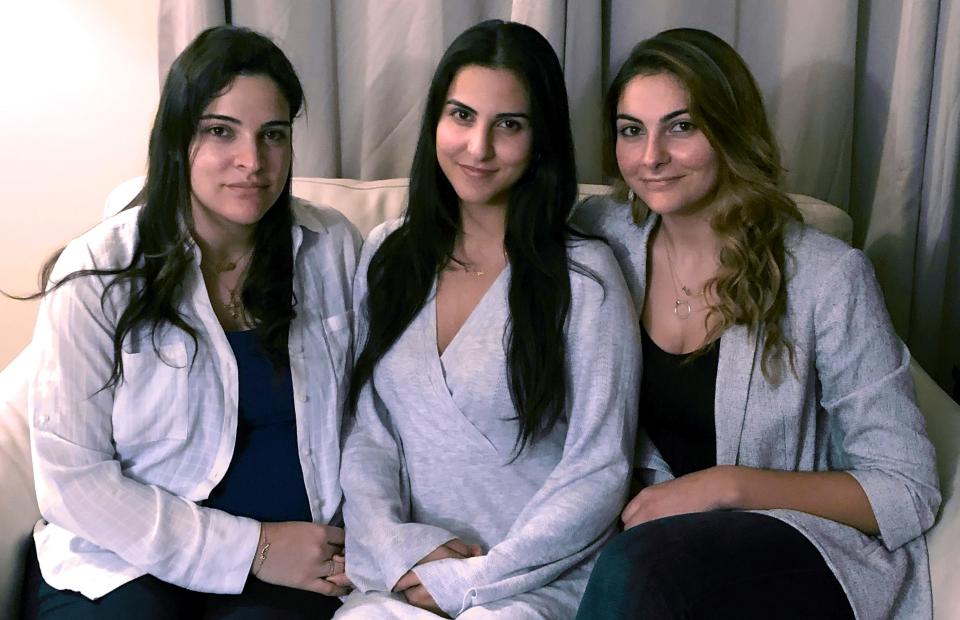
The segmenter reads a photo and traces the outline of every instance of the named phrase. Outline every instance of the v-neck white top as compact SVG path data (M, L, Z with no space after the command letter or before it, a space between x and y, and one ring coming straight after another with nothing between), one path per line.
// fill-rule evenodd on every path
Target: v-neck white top
M361 396L354 427L346 439L341 474L345 494L347 573L361 592L388 592L399 578L436 547L454 538L482 545L485 555L465 560L442 560L418 566L414 571L441 608L451 616L548 586L563 603L564 615L573 616L596 552L612 533L626 494L635 430L640 353L638 323L622 276L610 249L599 241L574 241L569 248L570 258L593 271L597 279L570 270L572 297L566 332L568 387L566 417L551 432L516 455L518 424L508 382L505 345L511 267L501 272L440 357L437 350L435 287L420 313L381 360ZM373 254L398 221L375 228L363 250L355 286L360 343L365 329L366 271Z

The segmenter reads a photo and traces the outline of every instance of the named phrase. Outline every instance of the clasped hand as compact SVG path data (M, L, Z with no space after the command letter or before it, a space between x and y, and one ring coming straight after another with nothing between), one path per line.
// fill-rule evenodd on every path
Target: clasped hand
M308 522L292 522L262 523L260 541L251 571L258 579L272 584L312 591L329 596L342 596L348 593L352 585L345 573L345 562L343 554L344 532L342 528ZM266 542L269 546L262 563L259 557Z
M414 572L410 570L399 579L392 591L402 594L409 604L432 612L442 617L448 617L438 606L433 598ZM456 538L445 543L417 562L416 566L430 562L445 559L465 559L482 555L482 550L479 545L466 543Z

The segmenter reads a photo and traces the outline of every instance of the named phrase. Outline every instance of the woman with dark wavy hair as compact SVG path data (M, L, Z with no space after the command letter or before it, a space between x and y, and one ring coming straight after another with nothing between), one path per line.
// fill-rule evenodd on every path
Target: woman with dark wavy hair
M802 223L798 208L778 186L782 169L759 89L742 58L720 38L698 29L667 30L636 45L614 80L607 98L607 127L623 190L620 198L592 200L578 208L575 221L583 230L608 238L623 269L641 320L644 364L635 483L640 488L621 514L625 530L601 554L580 608L579 618L918 618L932 615L924 531L932 525L940 502L933 450L913 398L909 352L893 331L873 271L863 253Z
M178 57L167 76L150 140L147 185L130 206L69 244L45 270L43 299L32 346L38 358L29 411L38 500L43 519L34 530L42 579L37 600L40 618L330 617L346 591L340 554L339 418L349 372L351 285L360 246L356 230L336 211L305 205L291 197L292 125L302 105L302 87L287 57L269 38L243 28L219 27L202 32Z
M356 424L346 439L342 468L345 496L347 573L358 590L338 613L338 618L484 617L556 619L573 616L595 554L610 535L626 489L636 410L639 339L623 279L606 244L573 234L566 221L576 196L574 156L563 75L554 51L540 33L522 24L488 21L466 30L447 49L433 75L410 179L406 217L374 229L364 249L355 285L361 347L349 393Z

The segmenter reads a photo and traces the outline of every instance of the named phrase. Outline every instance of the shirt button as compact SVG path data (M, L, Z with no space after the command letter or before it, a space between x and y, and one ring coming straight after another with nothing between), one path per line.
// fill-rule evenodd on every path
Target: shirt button
M298 400L301 402L308 402L309 398L308 394L304 393L302 393L298 396Z
M304 456L309 456L312 452L310 448L306 448L302 450Z

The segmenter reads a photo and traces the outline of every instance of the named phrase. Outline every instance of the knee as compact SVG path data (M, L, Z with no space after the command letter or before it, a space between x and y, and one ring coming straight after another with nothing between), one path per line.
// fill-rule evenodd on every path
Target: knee
M605 619L641 617L653 619L674 618L666 593L670 588L661 569L668 550L663 537L655 529L641 525L617 536L603 549L592 571L585 594L582 600L578 618Z
M606 583L620 584L634 588L655 578L658 574L655 568L660 564L659 560L665 552L663 538L656 533L655 528L644 527L646 524L631 529L615 537L603 550L596 563L591 576L591 582L595 577Z

